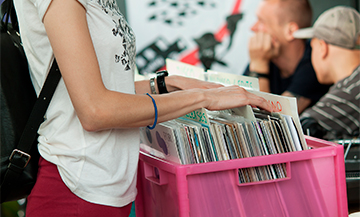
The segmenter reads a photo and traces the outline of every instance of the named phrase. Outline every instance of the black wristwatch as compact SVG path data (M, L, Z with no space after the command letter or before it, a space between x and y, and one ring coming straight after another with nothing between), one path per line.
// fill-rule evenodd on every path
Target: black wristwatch
M265 74L256 72L254 71L250 71L249 76L255 77L258 78L265 78L270 79L270 78L269 74Z
M156 78L158 88L159 92L159 94L168 93L165 82L165 77L168 76L168 72L165 70L161 71L156 72L157 77Z

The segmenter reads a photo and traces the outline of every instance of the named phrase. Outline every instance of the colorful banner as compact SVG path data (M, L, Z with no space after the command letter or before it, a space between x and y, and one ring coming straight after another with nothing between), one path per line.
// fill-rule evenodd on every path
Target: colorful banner
M248 41L251 34L250 28L256 21L255 11L260 0L204 0L200 1L188 0L133 0L126 1L128 22L135 32L137 43L137 65L140 74L152 73L165 67L165 59L168 58L201 67L205 70L211 69L212 70L241 75L249 61L248 54Z

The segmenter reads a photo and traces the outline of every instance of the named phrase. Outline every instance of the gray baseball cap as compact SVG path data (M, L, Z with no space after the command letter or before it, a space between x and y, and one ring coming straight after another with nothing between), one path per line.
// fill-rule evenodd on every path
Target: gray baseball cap
M321 39L330 44L344 48L349 49L360 49L360 14L354 9L350 7L342 6L337 6L323 12L314 23L313 27L308 28L300 29L293 34L294 38L304 39L309 38L316 38Z

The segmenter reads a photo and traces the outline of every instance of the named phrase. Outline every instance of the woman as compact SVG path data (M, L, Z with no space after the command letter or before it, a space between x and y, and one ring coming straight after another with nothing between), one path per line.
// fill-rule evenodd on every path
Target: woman
M153 126L157 123L176 118L202 107L212 110L226 109L250 104L265 109L272 110L267 101L248 92L237 86L228 87L177 76L165 77L166 89L171 93L159 95L144 94L151 91L149 81L134 82L135 56L135 36L119 11L115 0L14 0L19 22L21 36L30 67L33 83L37 92L39 93L55 55L62 77L46 114L46 119L39 129L39 151L42 157L39 162L38 180L28 199L26 216L129 216L131 204L136 195L136 175L139 146L139 126ZM159 92L159 87L155 86L155 92ZM161 85L160 90L165 89Z

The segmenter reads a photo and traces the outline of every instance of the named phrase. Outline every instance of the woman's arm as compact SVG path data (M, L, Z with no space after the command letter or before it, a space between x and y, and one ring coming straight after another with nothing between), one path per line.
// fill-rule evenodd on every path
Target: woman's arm
M209 82L187 77L174 75L170 75L172 76L166 76L165 79L166 89L167 87L168 92L173 92L179 90L186 90L195 88L206 89L214 88L223 87L223 85L212 82ZM139 81L135 82L136 93L143 93L151 92L150 87L150 81L148 80L141 80L143 81ZM155 80L155 87L156 93L160 93L157 86L156 77Z
M86 12L82 5L75 0L53 0L46 13L43 21L64 81L79 119L85 130L92 131L114 128L136 127L150 125L154 122L154 107L152 101L148 96L141 94L127 94L111 91L105 88L101 76L98 62L87 24L86 16ZM251 104L271 111L269 103L264 99L249 93L242 88L235 86L210 89L194 89L183 91L177 91L172 93L160 95L153 95L158 108L158 121L160 122L169 120L186 114L196 109L204 107L211 110L226 109Z

